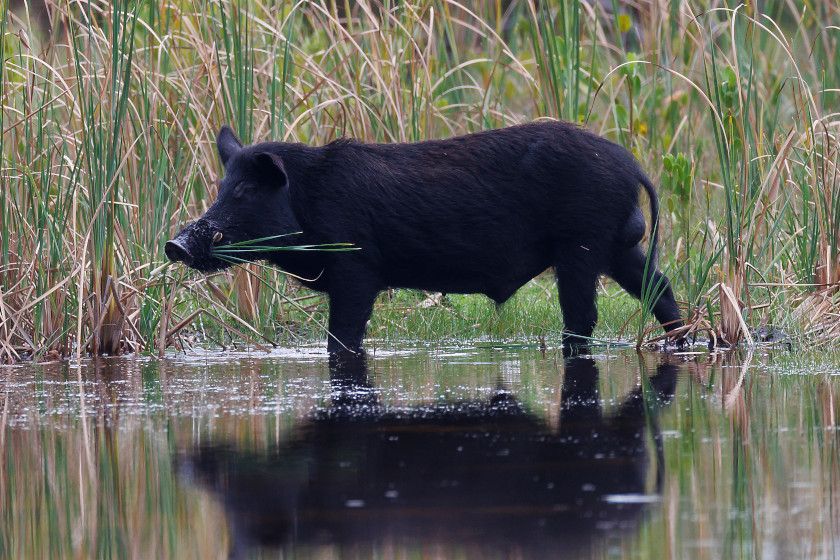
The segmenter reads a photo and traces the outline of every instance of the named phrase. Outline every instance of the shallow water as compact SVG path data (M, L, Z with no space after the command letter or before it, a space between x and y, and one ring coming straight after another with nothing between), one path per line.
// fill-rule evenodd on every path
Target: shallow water
M332 361L317 349L267 354L196 354L167 359L121 358L83 362L79 367L51 364L0 368L0 449L0 557L5 558L510 558L840 558L839 368L794 360L782 353L730 354L687 353L668 355L602 350L590 357L568 358L534 349L464 348L378 352L365 360Z

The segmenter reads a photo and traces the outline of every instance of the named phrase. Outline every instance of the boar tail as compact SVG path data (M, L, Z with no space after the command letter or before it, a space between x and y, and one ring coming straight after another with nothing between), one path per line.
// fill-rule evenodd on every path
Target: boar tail
M649 252L650 256L651 264L655 266L657 261L658 247L659 215L659 208L658 197L654 186L648 177L641 171L638 180L643 186L649 198L650 205L651 223L650 246Z

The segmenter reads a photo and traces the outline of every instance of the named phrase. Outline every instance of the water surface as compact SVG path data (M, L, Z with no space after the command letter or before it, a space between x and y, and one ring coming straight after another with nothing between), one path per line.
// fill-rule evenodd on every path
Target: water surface
M840 474L837 413L840 402L840 368L795 360L782 353L731 354L685 353L670 355L601 350L592 356L569 358L535 349L465 348L379 352L362 360L331 361L319 349L246 354L200 353L160 360L130 357L86 361L79 365L49 364L1 368L0 555L4 558L426 558L840 558Z

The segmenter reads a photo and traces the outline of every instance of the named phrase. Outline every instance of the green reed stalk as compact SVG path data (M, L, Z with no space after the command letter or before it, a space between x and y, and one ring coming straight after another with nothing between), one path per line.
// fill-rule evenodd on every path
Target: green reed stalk
M221 23L221 36L216 38L216 55L220 60L224 59L227 67L218 66L220 84L224 85L226 90L224 98L227 117L233 119L238 134L244 142L249 143L253 140L253 128L255 77L253 42L252 15L247 4L240 5L234 2L220 4L218 8L213 3L212 10L217 10Z
M562 31L555 33L555 20L545 2L539 4L539 9L532 5L533 23L529 28L532 46L541 74L541 81L543 100L547 112L565 120L577 122L581 119L579 106L581 78L581 36L580 7L577 3L564 0L559 3L557 17Z
M292 44L291 35L296 27L299 10L293 8L286 18L282 27L283 43L282 68L278 78L276 62L272 64L272 77L269 90L270 112L270 128L274 139L281 140L285 137L287 123L286 121L289 110L287 98L289 86L289 81L292 76L291 58ZM273 58L278 59L276 53Z

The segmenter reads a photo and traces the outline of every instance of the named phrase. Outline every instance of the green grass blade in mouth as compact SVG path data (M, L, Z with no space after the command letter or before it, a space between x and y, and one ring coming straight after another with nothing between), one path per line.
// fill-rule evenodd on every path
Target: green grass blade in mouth
M282 251L336 251L359 250L350 243L305 244L299 245L276 246L263 244L265 242L293 235L299 235L303 232L292 232L294 233L282 234L237 242L228 244L223 246L216 246L212 247L211 252L214 256L231 255L236 253Z
M293 235L299 235L303 232L293 232L295 233L282 234L237 242L221 246L213 246L210 253L215 256L233 255L237 253L284 251L324 251L329 252L353 250L359 250L350 243L336 243L295 245L277 246L264 244L265 242Z
M223 247L234 247L249 246L266 241L277 239L294 235L301 235L303 232L291 232L293 233L282 234L247 240L242 241L228 244Z
M333 244L298 245L281 247L260 245L252 246L246 246L231 248L227 246L212 249L211 253L214 255L227 255L239 253L280 251L318 251L333 252L340 251L359 250L360 248L356 247L349 243L335 243Z

